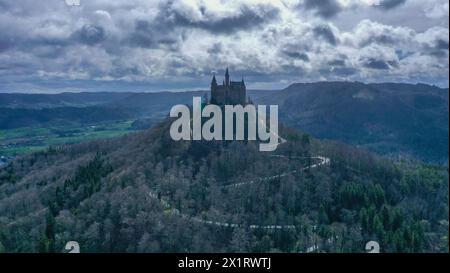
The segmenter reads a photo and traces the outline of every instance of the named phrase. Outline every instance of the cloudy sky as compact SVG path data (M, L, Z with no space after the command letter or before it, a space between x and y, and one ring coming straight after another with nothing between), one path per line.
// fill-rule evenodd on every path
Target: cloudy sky
M273 89L285 87L291 83L336 80L372 82L422 82L445 87L449 86L449 5L447 0L258 0L235 1L215 0L176 0L172 1L144 0L80 0L81 6L67 6L72 0L0 0L0 92L121 91L149 91L207 89L213 72L222 75L226 66L230 67L232 79L240 79L244 76L249 88Z

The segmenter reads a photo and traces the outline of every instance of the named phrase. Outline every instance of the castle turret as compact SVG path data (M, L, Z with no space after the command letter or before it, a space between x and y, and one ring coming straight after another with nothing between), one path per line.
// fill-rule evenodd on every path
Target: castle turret
M217 86L217 82L215 76L215 74L214 74L212 79L211 86Z

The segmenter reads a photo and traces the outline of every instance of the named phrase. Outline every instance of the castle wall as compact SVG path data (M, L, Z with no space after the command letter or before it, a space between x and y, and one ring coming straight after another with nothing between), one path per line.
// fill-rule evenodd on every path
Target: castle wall
M227 91L225 87L223 86L217 86L211 90L211 100L216 103L219 104L226 104L226 95Z
M231 86L229 94L229 100L231 104L240 104L244 105L245 103L245 90L243 87L239 86L240 87L232 86Z

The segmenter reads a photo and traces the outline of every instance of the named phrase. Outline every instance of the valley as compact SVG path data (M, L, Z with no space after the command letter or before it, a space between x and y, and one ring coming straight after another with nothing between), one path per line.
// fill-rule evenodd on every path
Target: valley
M97 139L115 137L135 131L132 120L126 121L118 121L104 122L89 124L58 125L42 126L43 127L35 126L23 127L12 129L4 129L0 130L0 154L3 164L10 161L17 156L37 151L41 151L51 146L56 146Z

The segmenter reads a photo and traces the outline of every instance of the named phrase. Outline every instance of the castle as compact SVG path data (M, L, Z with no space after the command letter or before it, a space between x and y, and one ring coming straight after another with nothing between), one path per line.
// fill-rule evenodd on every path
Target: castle
M231 81L229 76L228 67L225 74L225 78L222 85L218 85L214 74L211 84L211 98L210 103L220 105L246 105L246 88L243 77L241 81Z

